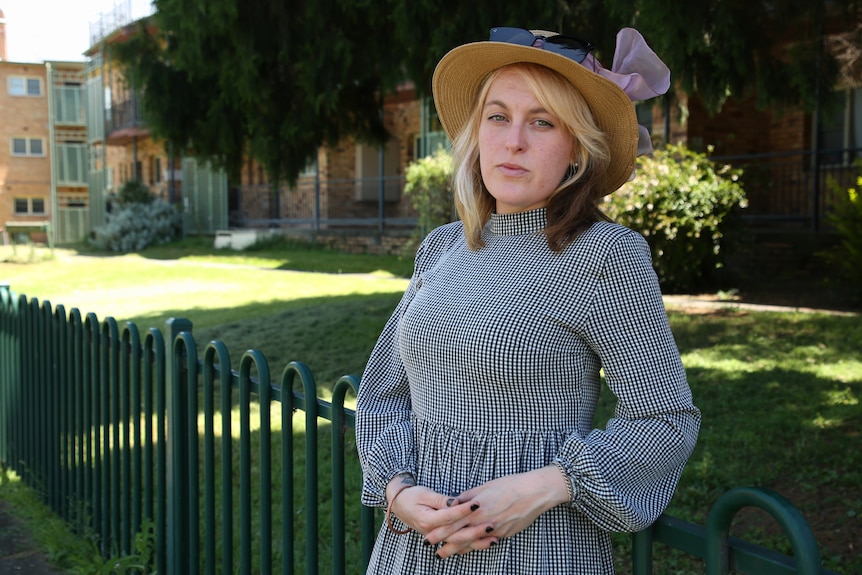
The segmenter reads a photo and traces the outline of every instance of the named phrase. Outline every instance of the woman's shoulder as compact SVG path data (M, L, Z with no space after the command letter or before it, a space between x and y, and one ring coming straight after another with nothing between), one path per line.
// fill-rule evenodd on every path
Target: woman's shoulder
M457 244L465 241L463 224L460 220L443 225L432 230L422 241L416 253L416 261L417 269L423 267L427 268L439 259L441 255Z
M593 224L578 237L577 243L583 246L595 247L598 245L608 248L617 245L621 242L630 243L633 245L646 245L646 240L640 233L623 225L612 222L601 221Z
M440 226L432 230L426 237L423 243L428 242L450 241L463 236L464 230L463 223L459 220L458 220Z

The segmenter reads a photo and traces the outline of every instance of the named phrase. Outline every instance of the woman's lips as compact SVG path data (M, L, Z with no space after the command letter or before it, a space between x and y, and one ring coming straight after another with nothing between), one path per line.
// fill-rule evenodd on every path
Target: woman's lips
M498 164L498 167L502 173L508 176L519 176L525 174L528 170L522 166L517 164L506 163Z

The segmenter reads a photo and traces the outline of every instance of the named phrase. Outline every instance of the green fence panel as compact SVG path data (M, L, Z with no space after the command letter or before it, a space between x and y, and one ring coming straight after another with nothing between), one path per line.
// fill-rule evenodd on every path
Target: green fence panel
M97 317L14 294L7 284L0 283L0 461L45 495L45 502L62 518L97 535L101 552L107 557L135 554L135 536L148 531L156 554L150 569L167 575L295 573L302 562L308 575L324 570L337 575L368 564L378 523L375 511L345 498L348 487L346 473L347 436L355 425L355 412L345 407L346 397L358 391L359 379L350 375L337 380L330 403L317 396L317 382L305 363L291 361L273 384L267 359L257 350L244 352L235 371L224 342L207 342L199 356L190 321L178 317L167 322L165 333L155 327L142 335L132 322L119 326L111 316L100 322ZM708 575L732 572L753 575L838 575L821 568L818 546L802 514L777 493L742 487L719 497L704 527L663 515L653 526L633 535L632 573L651 575L656 544L704 559ZM728 536L734 513L746 506L760 507L775 517L793 543L793 558ZM331 537L325 544L332 567L321 564L319 473L330 473ZM318 469L318 420L330 421L332 469ZM345 544L354 533L348 533L347 506L359 511L359 557L348 557ZM294 447L294 412L304 417L304 444L300 453ZM301 494L294 474L297 458L306 464ZM281 526L274 526L273 511L281 515ZM299 509L295 502L300 494L306 503ZM280 432L269 414L280 417Z

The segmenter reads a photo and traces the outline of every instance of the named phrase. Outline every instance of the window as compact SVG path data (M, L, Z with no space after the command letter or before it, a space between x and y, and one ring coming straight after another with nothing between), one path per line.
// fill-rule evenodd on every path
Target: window
M824 164L836 164L847 165L851 163L858 157L862 157L862 150L856 148L862 147L862 88L853 88L839 92L836 106L821 118L818 133L820 139L819 148L823 153L820 160Z
M355 149L355 171L356 177L354 195L354 201L378 202L382 190L384 201L398 201L400 197L401 183L399 177L400 143L394 138L388 141L384 148L362 145L357 145ZM383 162L383 173L380 172L382 158Z
M11 76L8 79L8 91L11 96L42 96L42 82L41 78L35 77Z
M653 131L653 106L651 102L636 102L635 104L636 116L638 124L645 127L651 135Z
M40 138L13 137L11 147L13 156L21 156L42 157L45 155L44 148L44 140Z
M152 157L152 169L153 183L159 184L162 180L161 165L161 157Z
M54 149L54 156L56 160L56 170L58 183L62 185L87 185L87 152L86 145L82 143L58 143Z
M14 198L14 209L16 215L45 215L45 198Z

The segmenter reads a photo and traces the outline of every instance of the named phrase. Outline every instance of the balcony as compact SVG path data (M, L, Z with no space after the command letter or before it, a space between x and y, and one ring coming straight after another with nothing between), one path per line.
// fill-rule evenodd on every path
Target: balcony
M54 87L53 112L53 121L55 125L62 126L84 126L86 122L85 93L83 87L62 86Z
M110 109L106 110L106 144L111 145L125 145L131 142L134 138L146 136L150 133L145 125L142 114L140 99L134 94L129 99L118 102L112 102Z

